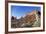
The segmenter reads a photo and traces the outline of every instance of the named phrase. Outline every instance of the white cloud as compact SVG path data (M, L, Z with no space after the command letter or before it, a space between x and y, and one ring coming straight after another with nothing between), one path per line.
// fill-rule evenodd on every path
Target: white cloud
M22 16L17 16L17 19L20 19L21 17Z

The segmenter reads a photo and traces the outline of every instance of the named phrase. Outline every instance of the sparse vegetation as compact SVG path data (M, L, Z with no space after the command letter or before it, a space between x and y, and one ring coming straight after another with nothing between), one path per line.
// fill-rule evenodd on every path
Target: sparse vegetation
M11 21L11 27L14 28L18 28L29 27L40 27L40 17L41 19L40 14L41 16L40 12L34 11L34 13L30 13L30 15L27 15L24 17L19 18L21 19L17 19L12 16Z

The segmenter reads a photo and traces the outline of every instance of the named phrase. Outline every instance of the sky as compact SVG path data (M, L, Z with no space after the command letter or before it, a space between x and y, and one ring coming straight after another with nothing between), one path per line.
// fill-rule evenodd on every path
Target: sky
M11 6L11 12L12 16L17 17L18 20L22 15L23 17L26 13L31 12L34 10L36 10L40 11L42 9L40 7L30 6Z

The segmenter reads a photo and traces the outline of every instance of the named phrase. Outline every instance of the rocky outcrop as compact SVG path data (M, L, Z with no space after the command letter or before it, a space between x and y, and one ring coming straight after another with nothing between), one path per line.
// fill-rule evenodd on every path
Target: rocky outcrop
M15 21L14 20L13 21L11 20L11 24L13 25L11 26L12 28L21 28L21 27L35 27L36 26L39 27L40 26L40 21L39 20L40 20L40 15L41 15L40 11L32 11L32 12L28 13L26 15L25 17L22 17L20 19L15 19ZM38 24L39 24L39 25ZM38 26L37 26L38 25Z

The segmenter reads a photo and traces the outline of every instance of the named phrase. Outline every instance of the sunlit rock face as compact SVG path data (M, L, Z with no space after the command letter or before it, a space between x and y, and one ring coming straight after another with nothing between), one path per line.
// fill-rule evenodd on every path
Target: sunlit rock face
M31 23L36 20L36 14L37 12L36 11L32 11L32 12L27 14L25 18L25 19Z
M34 22L39 22L38 19L39 21L39 16L38 11L33 11L31 12L26 14L25 18L24 19L25 22L21 25L24 26L29 26L27 27L32 26L33 27L34 26L38 26L36 25L40 26L36 23Z
M18 28L29 27L40 27L40 25L41 21L40 23L41 17L40 18L41 14L40 11L33 11L29 13L27 13L25 17L21 17L20 19L16 19L15 21L11 21L12 26L10 27L14 28ZM13 25L13 23L14 23L14 24Z

